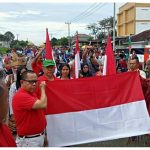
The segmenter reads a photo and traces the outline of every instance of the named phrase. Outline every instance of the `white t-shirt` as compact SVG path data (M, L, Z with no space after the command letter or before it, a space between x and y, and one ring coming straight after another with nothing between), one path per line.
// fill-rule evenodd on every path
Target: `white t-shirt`
M10 114L13 114L12 103L12 99L17 90L16 87L16 82L13 82L10 87L9 94L9 110Z

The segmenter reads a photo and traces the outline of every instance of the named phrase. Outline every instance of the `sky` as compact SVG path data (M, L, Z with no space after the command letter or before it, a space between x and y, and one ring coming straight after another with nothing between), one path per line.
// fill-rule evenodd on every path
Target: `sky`
M62 0L49 1L45 0L40 1L28 0L24 1L10 0L12 1L6 0L4 1L0 0L0 33L3 34L8 31L10 31L14 34L16 39L25 40L32 41L34 44L39 45L45 42L46 28L48 28L50 38L57 37L55 38L67 37L68 35L68 22L70 23L70 35L73 36L77 30L79 34L88 34L91 32L86 29L87 25L91 24L109 17L114 15L113 14L114 3L109 1L109 2L102 3L102 1L94 0L84 1L86 0L76 0L76 2L72 1ZM116 2L116 13L118 13L118 8L125 3Z

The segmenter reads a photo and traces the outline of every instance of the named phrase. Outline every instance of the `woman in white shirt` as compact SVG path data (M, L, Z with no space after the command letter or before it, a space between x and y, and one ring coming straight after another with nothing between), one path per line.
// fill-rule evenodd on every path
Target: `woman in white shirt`
M19 89L21 85L20 82L21 78L21 74L25 71L26 71L26 68L24 68L21 66L19 67L18 68L16 72L16 81L11 84L9 92L9 119L8 126L10 129L12 133L12 134L16 134L16 124L15 119L13 114L12 103L12 99L17 90Z

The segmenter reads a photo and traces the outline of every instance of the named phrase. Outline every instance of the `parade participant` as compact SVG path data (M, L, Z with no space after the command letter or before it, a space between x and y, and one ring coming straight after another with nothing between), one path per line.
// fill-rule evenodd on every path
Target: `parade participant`
M81 78L87 77L91 77L92 75L92 74L89 70L89 65L87 63L83 63L81 66L81 70L79 76Z
M101 62L99 66L99 71L96 72L96 76L103 76L103 64Z
M44 74L38 78L39 83L42 83L40 82L45 81L47 84L48 81L52 81L59 80L61 79L54 76L55 68L55 62L52 60L44 60L43 63L43 70ZM36 91L38 97L42 96L41 95L41 89L39 87L39 85ZM45 137L44 146L45 146L49 145L47 143L47 137Z
M130 57L129 62L129 70L127 71L138 71L141 77L146 78L146 76L145 72L139 69L139 61L138 57L134 57L131 59Z
M13 110L16 122L17 132L17 134L16 143L18 147L42 147L44 143L45 133L46 124L46 120L45 116L43 112L43 109L47 107L47 98L45 92L45 82L41 82L40 86L41 90L41 95L40 99L38 99L35 92L37 85L37 75L32 71L28 71L30 70L24 72L21 76L21 87L16 93L13 98L12 102Z
M33 60L31 64L32 68L32 69L36 74L38 77L42 75L43 74L42 67L42 53L43 49L39 49L41 50L36 54L36 56Z
M146 62L146 78L150 78L150 60L149 58Z
M60 80L60 79L55 77L54 75L55 69L55 62L52 60L44 60L43 63L43 70L44 74L37 79L40 81L49 81Z
M21 74L26 71L26 68L24 68L21 66L17 69L16 74L16 79L17 77L16 81L11 84L9 92L9 117L8 126L10 129L13 135L16 135L16 124L15 119L13 114L12 105L12 99L14 95L21 86L21 82L20 84L21 78Z
M0 80L0 147L16 147L16 144L11 133L5 123L7 112L7 96L8 90L7 92L7 87L3 81L2 80L1 78Z
M8 87L10 88L11 84L16 81L16 72L18 67L21 66L25 67L26 65L26 60L25 56L20 55L22 56L20 56L16 54L18 53L13 52L11 55L10 66L11 64L12 74L6 76L6 77L5 81Z
M60 80L65 80L72 79L70 73L71 69L70 71L70 68L69 64L62 64L60 67L60 76L58 78L62 79Z
M89 67L89 69L91 72L94 77L95 75L98 70L99 65L97 61L93 55L94 53L93 47L89 46L85 46L85 49L83 49L82 60L83 63L87 63Z

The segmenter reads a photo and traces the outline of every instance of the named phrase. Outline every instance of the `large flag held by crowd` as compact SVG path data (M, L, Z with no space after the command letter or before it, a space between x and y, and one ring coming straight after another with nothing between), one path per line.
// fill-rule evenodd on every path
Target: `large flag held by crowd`
M145 134L150 132L150 120L142 90L139 75L137 72L129 72L122 74L116 74L116 71L113 53L111 45L111 41L109 35L108 36L106 50L105 75L108 76L99 77L83 78L71 80L64 80L52 82L48 81L46 87L47 85L47 97L49 97L48 105L46 110L47 120L47 134L49 146L63 146L74 145L83 143L87 143L97 141L102 141L127 137ZM76 54L79 54L78 36L77 34L76 47ZM79 63L77 58L75 58L75 66ZM75 72L78 72L77 67Z
M140 79L137 72L126 72L128 73L107 76L101 77L96 77L71 80L66 80L51 82L47 83L47 87L49 91L47 96L50 97L47 108L47 133L49 146L63 146L72 145L97 141L102 141L145 134L150 132L150 120L140 83Z

